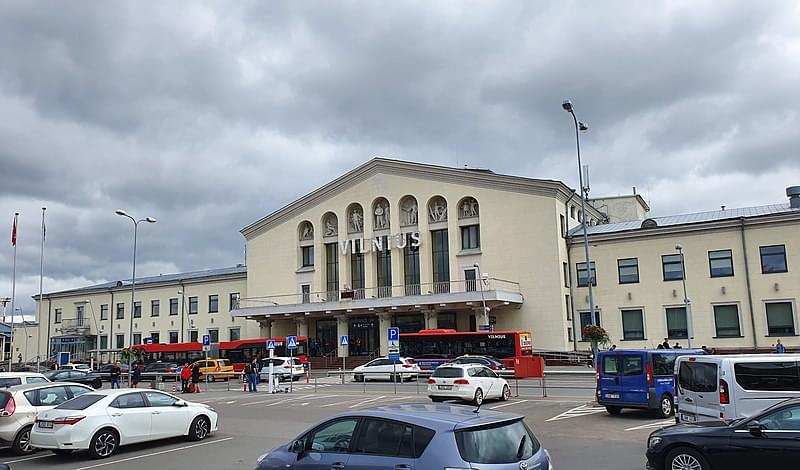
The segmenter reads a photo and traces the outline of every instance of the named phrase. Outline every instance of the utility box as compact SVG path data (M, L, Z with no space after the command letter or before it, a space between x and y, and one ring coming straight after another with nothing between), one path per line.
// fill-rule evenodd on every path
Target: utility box
M545 364L543 358L539 356L522 356L514 359L514 374L515 378L542 378L544 375L544 368Z

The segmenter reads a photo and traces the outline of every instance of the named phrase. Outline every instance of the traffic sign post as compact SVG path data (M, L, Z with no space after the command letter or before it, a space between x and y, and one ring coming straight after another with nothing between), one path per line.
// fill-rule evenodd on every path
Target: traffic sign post
M392 380L394 384L394 393L397 394L397 384L398 378L396 370L396 366L400 356L400 332L398 327L391 327L387 329L388 349L388 356L390 361L392 362L393 368Z
M206 365L206 372L205 376L206 390L208 390L208 366L207 368L208 362L208 353L210 350L210 335L203 335L202 340L203 346L203 350L206 354L205 353Z
M268 387L269 394L274 393L274 361L272 360L274 357L274 351L276 347L275 341L269 338L266 342L266 346L269 351L269 366Z
M346 355L343 354L342 357L343 362L342 363L342 374L341 379L343 385L345 381L346 361ZM342 335L340 338L340 346L343 347L349 347L349 339L348 335Z
M289 390L291 394L293 391L294 373L293 352L298 348L297 341L297 336L287 336L286 340L286 344L289 355L290 385Z

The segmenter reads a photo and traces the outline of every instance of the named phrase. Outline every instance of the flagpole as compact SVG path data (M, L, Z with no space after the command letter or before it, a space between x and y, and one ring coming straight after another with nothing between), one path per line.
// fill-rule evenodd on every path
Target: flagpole
M43 282L44 260L44 248L46 235L45 218L46 207L42 207L42 229L41 240L40 263L39 302L37 309L37 321L41 326L41 310L43 302ZM41 334L37 340L37 367L40 361Z
M15 212L14 219L12 237L13 250L12 273L12 287L11 310L12 310L11 333L10 339L11 341L11 353L9 359L9 365L8 372L12 371L13 350L14 328L15 293L16 281L16 262L17 246L16 237L17 225L19 213Z

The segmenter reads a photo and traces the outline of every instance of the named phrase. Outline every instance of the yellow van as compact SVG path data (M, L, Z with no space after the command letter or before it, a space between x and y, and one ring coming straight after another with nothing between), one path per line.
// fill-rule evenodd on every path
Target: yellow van
M206 379L206 374L208 374L209 381L215 381L219 379L224 380L228 380L236 377L233 365L226 359L201 359L192 364L192 368L197 363L200 367L200 380L202 381Z

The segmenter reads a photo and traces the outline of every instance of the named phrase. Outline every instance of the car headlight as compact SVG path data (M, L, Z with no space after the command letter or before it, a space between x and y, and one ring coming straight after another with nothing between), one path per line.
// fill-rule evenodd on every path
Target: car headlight
M648 441L648 448L651 449L655 448L657 446L662 442L662 438L660 437L650 437Z
M270 452L268 452L264 454L258 457L258 458L256 461L256 465L259 466L270 454Z

